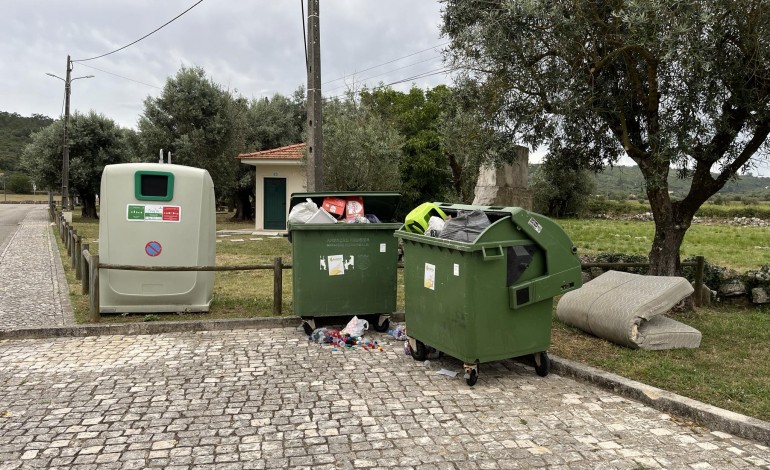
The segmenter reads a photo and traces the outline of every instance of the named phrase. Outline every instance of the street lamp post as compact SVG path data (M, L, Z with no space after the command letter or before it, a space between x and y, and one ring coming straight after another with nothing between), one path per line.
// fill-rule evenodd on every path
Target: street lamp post
M68 209L72 210L72 202L68 195L69 191L68 185L69 181L69 161L68 130L68 124L70 112L70 104L71 82L78 79L95 77L93 75L71 78L72 64L69 54L67 55L66 78L62 78L56 75L49 73L45 74L61 80L65 82L65 103L64 128L62 166L62 179L61 200L62 210Z

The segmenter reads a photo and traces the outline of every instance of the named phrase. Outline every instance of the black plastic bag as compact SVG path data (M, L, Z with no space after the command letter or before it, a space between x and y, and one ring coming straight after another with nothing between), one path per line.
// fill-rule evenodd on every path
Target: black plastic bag
M485 228L492 224L486 214L480 210L458 212L457 216L446 220L444 226L439 235L439 238L447 239L464 242L474 242Z

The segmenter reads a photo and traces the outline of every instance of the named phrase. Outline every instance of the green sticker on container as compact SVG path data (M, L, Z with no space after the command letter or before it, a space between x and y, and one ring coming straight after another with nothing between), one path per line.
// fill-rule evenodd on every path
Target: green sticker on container
M153 204L128 204L127 209L127 221L170 222L180 222L181 218L181 206L176 206Z

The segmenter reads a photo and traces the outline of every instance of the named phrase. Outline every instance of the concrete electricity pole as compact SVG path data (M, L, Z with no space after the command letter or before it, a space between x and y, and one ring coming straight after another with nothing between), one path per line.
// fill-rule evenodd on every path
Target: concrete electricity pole
M69 158L68 135L68 124L70 112L71 77L71 62L70 55L67 56L65 87L65 103L64 126L63 151L62 172L62 199L61 203L63 212L66 209L72 209L71 201L69 198L68 186L69 180Z
M68 134L68 123L70 115L70 105L71 83L72 81L83 78L92 78L93 75L71 78L72 64L69 54L67 58L65 79L50 73L45 74L64 81L65 85L65 99L64 122L63 152L62 161L62 176L61 199L62 210L72 209L72 202L69 197L69 157Z
M307 66L307 121L308 125L307 164L306 170L307 178L307 191L312 192L323 191L323 150L322 117L321 74L320 41L319 0L307 0L308 7Z

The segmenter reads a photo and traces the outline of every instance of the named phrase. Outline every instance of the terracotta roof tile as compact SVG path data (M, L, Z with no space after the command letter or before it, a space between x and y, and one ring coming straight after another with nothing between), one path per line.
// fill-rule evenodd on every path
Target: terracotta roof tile
M283 159L290 160L301 159L305 156L306 147L306 143L300 143L278 148L256 152L238 154L237 159Z

